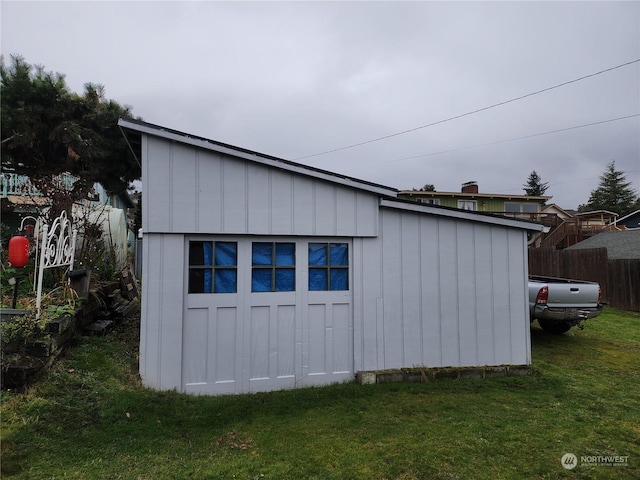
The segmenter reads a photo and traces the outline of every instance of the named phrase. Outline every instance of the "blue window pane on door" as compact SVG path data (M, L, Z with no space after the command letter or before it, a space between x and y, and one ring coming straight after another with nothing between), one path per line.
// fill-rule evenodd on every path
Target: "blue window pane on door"
M215 270L215 293L235 293L237 290L237 270L235 269L219 268Z
M348 290L348 269L344 268L332 268L330 271L330 290Z
M216 242L215 247L215 266L233 266L237 265L237 244L234 242Z
M272 265L272 259L273 243L265 243L257 242L252 244L252 265Z
M278 268L275 272L275 291L295 291L295 270L286 268Z
M212 273L211 269L199 269L193 268L189 270L189 293L212 293L211 286L212 288Z
M326 268L309 268L309 291L324 291L328 290L328 276Z
M348 265L348 248L347 244L342 243L338 244L330 244L330 265L335 266L344 266Z
M200 241L194 241L189 243L189 265L194 266L212 266L212 242Z
M271 275L272 271L271 269L253 269L252 274L252 292L268 292L272 291L272 279Z
M276 243L276 259L275 266L295 266L295 243Z
M327 244L321 243L309 243L309 265L318 266L326 266L328 258L327 255Z

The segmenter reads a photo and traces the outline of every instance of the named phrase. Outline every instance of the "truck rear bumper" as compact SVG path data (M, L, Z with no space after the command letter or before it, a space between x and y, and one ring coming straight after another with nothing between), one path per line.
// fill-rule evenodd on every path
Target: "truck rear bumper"
M597 317L602 312L603 306L599 304L597 307L581 308L550 307L545 304L535 304L531 320L538 319L560 321L568 321L576 324L585 320Z

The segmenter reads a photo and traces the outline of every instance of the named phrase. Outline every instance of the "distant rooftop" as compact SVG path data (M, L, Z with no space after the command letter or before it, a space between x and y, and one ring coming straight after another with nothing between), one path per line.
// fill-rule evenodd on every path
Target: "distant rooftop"
M567 250L571 250L597 248L606 247L609 259L640 259L640 229L632 229L634 230L612 231L605 231L567 248Z

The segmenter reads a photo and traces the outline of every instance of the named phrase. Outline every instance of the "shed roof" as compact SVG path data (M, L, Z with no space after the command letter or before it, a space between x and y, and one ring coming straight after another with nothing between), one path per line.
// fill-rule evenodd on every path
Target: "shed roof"
M121 118L118 123L121 128L142 134L147 134L221 153L225 153L261 164L296 173L367 191L381 195L396 197L398 189L386 186L324 170L238 147L182 132L142 121L129 118Z
M366 191L381 196L380 206L446 217L504 226L538 232L542 232L545 228L542 224L480 212L475 212L440 206L422 204L397 198L398 189L339 174L230 145L181 132L142 121L129 118L121 118L117 124L127 133L134 132L138 134L147 134L209 150L232 155L247 160L291 172ZM131 138L127 137L131 145Z
M537 232L542 232L547 228L543 225L538 223L490 213L465 210L449 207L417 203L413 201L398 199L381 199L379 204L383 207L428 214L457 219L521 229Z
M631 229L633 230L613 231L605 231L567 248L567 250L588 249L606 247L609 259L640 259L640 229Z

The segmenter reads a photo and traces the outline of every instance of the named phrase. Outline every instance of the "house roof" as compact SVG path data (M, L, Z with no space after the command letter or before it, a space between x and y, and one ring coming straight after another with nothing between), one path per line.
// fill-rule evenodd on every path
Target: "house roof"
M617 213L605 210L594 210L596 211L580 212L576 213L575 216L613 216L617 217L618 215Z
M554 210L554 209L561 213L562 213L570 217L574 216L576 212L572 210L563 209L558 205L554 203L552 204L546 205L542 210L542 212L546 212L550 210Z
M397 199L398 190L392 187L385 186L286 160L181 132L138 120L121 118L117 124L125 130L125 136L131 141L126 132L135 132L139 134L148 134L209 150L227 154L272 167L367 191L381 196L380 206L453 218L540 232L546 228L542 224L481 212L474 212L447 207L426 205L407 200ZM533 197L502 195L506 198L524 197L531 199L546 199L552 197ZM130 144L135 153L135 146Z
M621 218L617 219L616 223L619 224L625 224L631 220L636 218L637 216L637 221L636 225L632 226L627 225L627 228L636 228L640 227L640 210L636 210L636 211L629 214Z
M398 190L394 188L339 174L253 151L170 129L168 128L129 118L120 118L118 124L121 128L142 134L148 134L174 141L176 141L209 150L228 154L258 163L284 170L332 182L382 195L396 197Z
M588 249L606 247L609 259L640 259L640 229L630 229L632 230L614 231L605 231L567 248L567 250Z

